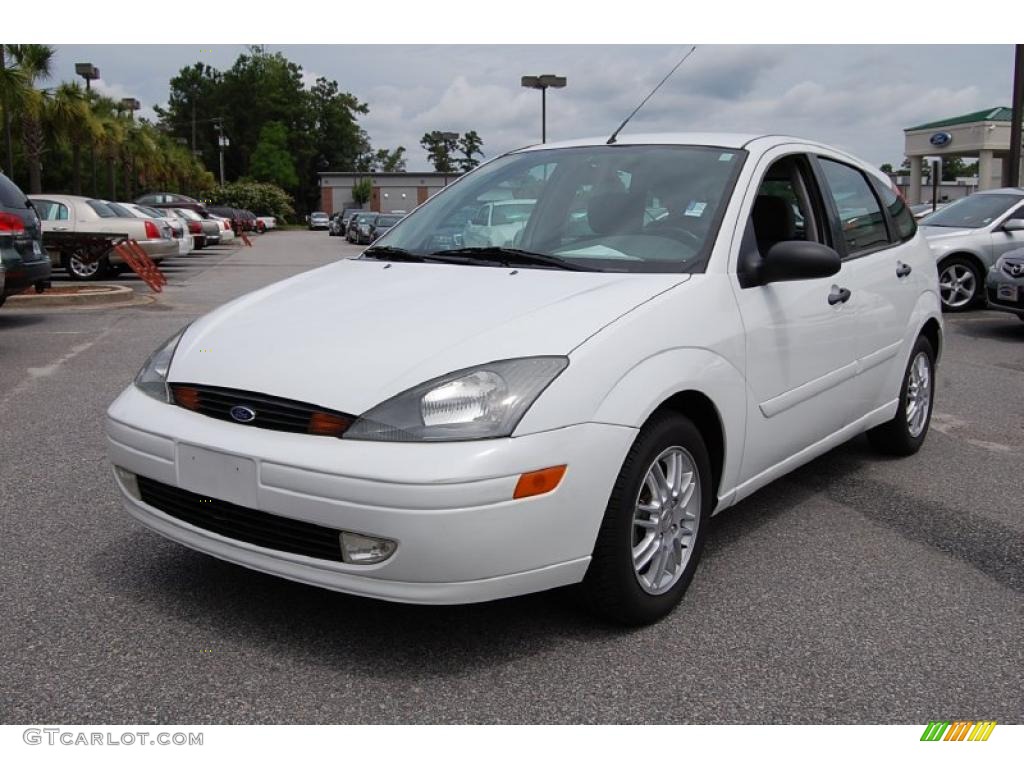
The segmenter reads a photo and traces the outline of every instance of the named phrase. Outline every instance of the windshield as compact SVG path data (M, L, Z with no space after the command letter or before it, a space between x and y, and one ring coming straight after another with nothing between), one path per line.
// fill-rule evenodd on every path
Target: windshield
M976 228L985 227L1001 216L1014 205L1020 203L1024 198L1017 195L1001 194L977 194L959 200L924 218L920 222L922 226L932 226L958 228Z
M468 248L513 248L556 258L582 268L619 272L701 272L717 232L719 221L746 153L741 150L690 146L601 145L514 153L488 163L421 205L377 243L423 256Z

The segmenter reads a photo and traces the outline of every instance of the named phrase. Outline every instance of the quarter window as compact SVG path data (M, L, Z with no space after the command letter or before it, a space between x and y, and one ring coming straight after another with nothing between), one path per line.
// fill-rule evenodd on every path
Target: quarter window
M864 175L850 166L824 158L819 158L833 200L836 206L848 255L854 255L888 245L889 238L884 216L879 202Z
M877 185L883 204L887 208L895 229L894 242L905 242L913 238L917 230L917 226L913 216L903 198L891 189L882 185Z

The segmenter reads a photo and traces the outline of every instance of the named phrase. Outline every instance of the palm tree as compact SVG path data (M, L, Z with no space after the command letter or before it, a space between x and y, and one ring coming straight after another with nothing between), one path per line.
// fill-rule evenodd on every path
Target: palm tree
M98 96L93 103L93 109L100 127L99 147L102 155L107 159L107 178L109 186L109 199L116 199L116 161L120 154L120 149L125 139L125 120L119 115L118 104L108 97Z
M3 111L4 136L6 148L6 165L4 169L8 175L13 176L14 168L12 129L13 116L20 107L27 93L31 88L24 72L9 55L10 46L0 44L0 107Z
M7 46L9 52L27 80L29 87L21 103L22 131L22 142L29 173L29 183L30 193L37 194L42 192L41 176L41 162L44 145L42 118L48 94L35 88L36 81L48 79L55 51L51 46L36 44L20 44Z
M77 83L61 83L44 102L43 122L45 135L48 143L70 143L72 154L73 176L73 194L81 194L81 147L90 141L95 121L84 92Z

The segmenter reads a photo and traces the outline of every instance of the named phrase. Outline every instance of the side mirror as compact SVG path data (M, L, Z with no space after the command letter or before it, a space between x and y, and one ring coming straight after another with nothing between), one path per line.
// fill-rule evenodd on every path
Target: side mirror
M1003 231L1009 232L1024 231L1024 219L1018 218L1011 218L1004 222L1002 226Z
M778 242L769 249L762 262L759 275L761 284L828 277L837 273L841 266L841 258L834 249L816 242L793 240Z

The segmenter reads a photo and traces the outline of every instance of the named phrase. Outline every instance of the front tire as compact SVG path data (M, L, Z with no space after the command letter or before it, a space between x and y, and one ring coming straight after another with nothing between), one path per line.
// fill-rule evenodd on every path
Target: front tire
M671 612L683 597L697 567L712 503L713 484L708 453L700 433L690 420L674 412L656 414L641 430L627 456L611 493L582 589L589 607L601 616L624 625L642 625L655 622Z
M935 353L928 339L921 335L914 346L902 382L896 416L892 420L868 431L868 439L874 449L884 454L898 456L908 456L918 452L928 432L934 399L934 373Z
M983 277L974 262L969 258L962 256L953 256L942 261L938 267L940 294L943 311L950 312L963 312L974 308L983 297Z

